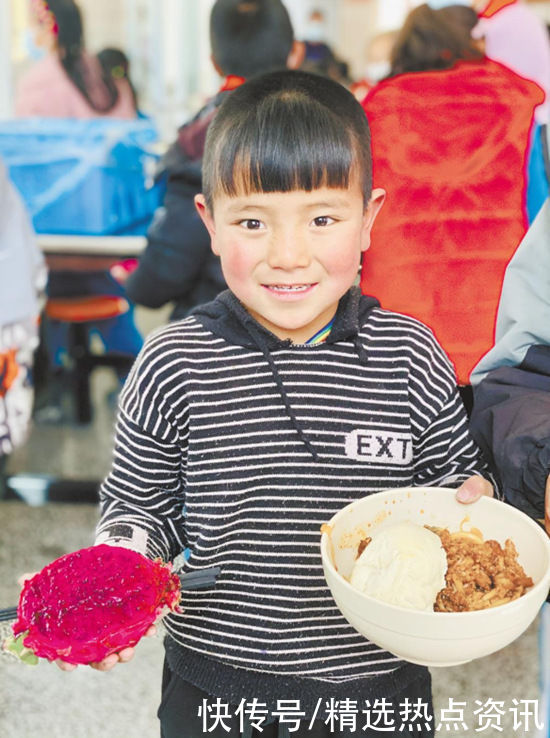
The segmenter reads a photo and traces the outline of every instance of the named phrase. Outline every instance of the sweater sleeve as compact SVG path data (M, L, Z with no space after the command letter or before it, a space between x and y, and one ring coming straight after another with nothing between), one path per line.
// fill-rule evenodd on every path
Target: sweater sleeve
M533 518L540 519L544 518L545 487L550 471L550 376L519 367L503 367L489 373L475 389L475 400L472 418L472 433L484 451L501 483L506 500ZM541 350L550 357L550 347L544 346Z
M181 553L185 546L183 518L186 460L186 433L188 418L186 409L176 416L167 401L166 394L170 385L171 373L166 361L162 338L159 334L153 334L139 356L122 393L116 430L114 456L112 468L100 490L101 517L97 530L96 543L111 543L130 547L152 558L160 557L164 560L171 560Z
M458 391L455 374L450 361L429 330L427 329L426 351L415 357L410 376L411 407L415 408L412 416L413 434L416 440L415 449L415 484L421 486L446 486L457 487L472 475L477 474L487 478L495 487L495 494L499 494L492 474L470 434L466 412Z

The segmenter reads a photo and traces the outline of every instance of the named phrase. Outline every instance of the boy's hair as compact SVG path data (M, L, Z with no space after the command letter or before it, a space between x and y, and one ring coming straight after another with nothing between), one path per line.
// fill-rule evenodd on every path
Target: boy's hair
M294 40L293 28L287 10L280 0L217 0L213 7L210 17L210 39L212 55L217 65L225 75L234 75L246 78L278 68L285 68Z
M366 205L372 193L372 163L369 126L364 111L353 95L342 85L327 78L301 71L281 70L251 80L236 89L224 100L208 130L203 161L203 192L208 209L212 212L215 196L220 193L232 196L240 193L267 192L309 191L321 187L348 188L354 176L358 178Z

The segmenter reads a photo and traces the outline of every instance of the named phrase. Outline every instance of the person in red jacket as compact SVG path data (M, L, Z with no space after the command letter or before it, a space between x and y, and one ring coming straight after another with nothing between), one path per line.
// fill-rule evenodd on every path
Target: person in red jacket
M372 231L371 247L362 265L361 286L364 293L375 295L385 308L413 315L431 327L453 361L460 384L468 384L471 369L494 342L494 324L504 270L527 228L525 201L526 162L534 110L544 97L540 87L485 57L470 36L477 19L475 11L463 5L435 9L423 4L410 13L392 51L392 75L374 88L362 102L372 129L374 182L384 182L388 197Z

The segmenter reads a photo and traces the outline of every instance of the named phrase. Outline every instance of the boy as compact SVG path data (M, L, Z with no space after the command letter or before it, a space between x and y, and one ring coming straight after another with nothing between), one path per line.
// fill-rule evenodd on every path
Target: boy
M183 613L169 616L162 704L159 711L163 738L240 735L238 707L253 702L271 712L279 700L290 700L308 716L296 736L339 735L318 719L308 728L318 702L354 700L360 710L382 698L393 704L395 732L402 723L398 705L424 703L431 712L429 670L403 662L361 637L341 616L325 584L319 551L319 526L352 499L394 486L460 484L465 501L493 492L489 483L475 475L485 470L470 438L451 366L428 329L413 319L383 311L374 298L362 297L353 285L384 191L372 189L368 123L353 95L333 81L302 72L279 71L247 82L224 101L208 132L203 169L204 193L196 198L197 208L207 228L230 289L183 321L167 326L150 337L122 393L114 467L102 488L102 515L97 539L135 547L150 556L171 559L187 548L189 570L219 565L221 571L214 589L183 594ZM233 732L205 723L217 699L231 706L232 719L222 720ZM283 719L252 732L250 713L244 735L282 736L288 725ZM104 670L132 656L131 648L95 666ZM427 720L415 735L434 734Z

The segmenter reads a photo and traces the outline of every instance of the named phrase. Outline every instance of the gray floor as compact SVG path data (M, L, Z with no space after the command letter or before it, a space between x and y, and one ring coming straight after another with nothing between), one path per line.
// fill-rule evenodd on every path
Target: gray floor
M84 666L68 674L43 661L35 668L21 665L5 654L0 656L0 738L145 738L158 735L156 712L159 696L163 651L160 638L142 640L131 663L117 666L111 673L98 673ZM436 722L452 698L456 707L463 702L466 729L460 725L449 730L443 724L437 736L534 736L536 731L514 726L513 700L538 700L538 620L520 639L496 654L458 667L433 670ZM32 506L16 502L2 502L0 508L0 608L16 604L19 590L16 579L23 572L36 570L63 553L86 546L92 542L98 509L92 504L49 504ZM104 400L114 384L109 370L97 370L94 379L95 421L87 428L35 426L27 444L10 461L11 473L34 473L82 479L100 478L109 468L113 429L113 412ZM487 700L501 701L504 715L489 721L475 714ZM146 332L163 318L163 314L140 312L137 317Z

